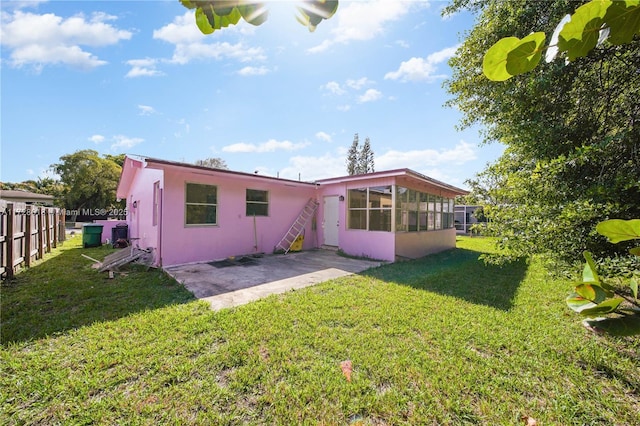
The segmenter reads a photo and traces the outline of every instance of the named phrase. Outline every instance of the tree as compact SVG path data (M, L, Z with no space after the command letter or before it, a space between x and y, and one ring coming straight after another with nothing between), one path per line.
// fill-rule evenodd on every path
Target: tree
M254 2L243 0L179 0L187 9L195 9L195 16L196 24L202 33L210 34L217 30L236 24L243 18L247 23L257 26L263 24L268 19L268 10L265 2ZM295 19L313 32L319 23L335 14L339 4L339 0L307 0L299 2L298 8L299 14Z
M487 222L487 218L484 211L484 207L482 206L478 206L473 213L473 218L474 216L476 220L481 223L485 223Z
M454 98L447 103L461 110L464 114L461 127L482 123L485 143L500 142L506 145L504 155L480 173L476 182L480 188L486 181L496 185L486 188L483 197L490 202L485 207L489 231L500 238L500 245L514 256L524 256L535 253L549 254L569 262L581 256L583 250L591 250L596 257L625 252L624 248L603 244L603 238L594 231L596 223L609 218L630 219L640 216L640 152L637 142L640 138L640 104L637 100L637 89L640 83L640 45L637 39L625 45L612 44L606 41L589 55L567 65L560 61L539 64L528 72L498 83L487 80L481 73L484 54L500 38L511 35L522 39L535 30L551 34L558 22L576 7L576 3L564 1L540 2L487 0L483 1L457 0L446 12L469 8L478 12L478 22L450 62L454 75L445 85Z
M375 171L374 158L374 153L371 148L370 139L367 137L363 146L360 152L358 161L360 174L370 173Z
M110 209L119 206L116 202L116 191L122 167L112 160L101 157L95 150L79 150L74 153L60 157L60 163L52 164L52 168L60 177L60 181L64 186L61 196L62 207L73 210L82 209Z
M358 174L359 166L358 162L359 156L359 137L357 132L354 136L354 139L350 148L348 152L347 159L347 171L349 175L353 175Z
M356 134L347 155L347 170L349 175L364 174L374 172L374 154L371 148L370 139L367 137L361 149L359 146L359 137L357 132Z
M197 160L194 165L201 166L211 168L228 170L228 167L224 159L216 157L214 158L207 158L203 160Z
M105 159L112 161L119 165L119 166L123 168L126 157L126 154L122 153L124 154L118 154L114 155L106 154L104 156Z

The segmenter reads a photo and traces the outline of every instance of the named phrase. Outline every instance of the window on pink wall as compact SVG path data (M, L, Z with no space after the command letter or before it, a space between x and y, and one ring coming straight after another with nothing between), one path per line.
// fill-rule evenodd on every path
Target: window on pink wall
M217 225L217 187L213 185L200 184L194 183L186 183L185 196L185 225Z
M268 216L269 212L269 200L268 191L262 190L246 189L246 216Z

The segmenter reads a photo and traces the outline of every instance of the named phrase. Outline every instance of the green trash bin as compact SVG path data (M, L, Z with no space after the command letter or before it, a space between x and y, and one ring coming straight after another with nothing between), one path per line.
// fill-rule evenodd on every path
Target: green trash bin
M82 240L84 248L93 247L97 247L101 246L101 240L103 228L103 225L99 224L90 223L83 225L83 235Z

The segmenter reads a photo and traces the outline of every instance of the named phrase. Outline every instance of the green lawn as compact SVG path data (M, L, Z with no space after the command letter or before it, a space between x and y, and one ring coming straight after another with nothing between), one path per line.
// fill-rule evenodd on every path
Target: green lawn
M206 303L194 301L184 289L162 273L140 269L111 281L94 271L80 253L101 259L109 249L80 249L78 240L69 242L54 257L19 275L16 281L2 286L2 335L0 389L0 424L202 424L453 425L468 424L507 425L524 424L523 417L534 417L540 425L637 425L640 418L640 343L638 338L611 338L589 334L563 302L572 284L550 278L535 259L500 267L484 265L477 256L491 248L488 239L461 238L455 250L414 261L380 267L357 276L347 277L228 310L211 312ZM351 359L353 371L350 383L341 372L340 362Z

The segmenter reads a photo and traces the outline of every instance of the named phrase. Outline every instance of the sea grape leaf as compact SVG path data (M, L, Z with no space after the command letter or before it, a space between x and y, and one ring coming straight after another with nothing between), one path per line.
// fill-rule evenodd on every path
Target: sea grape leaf
M593 284L581 284L575 287L575 292L580 296L596 304L603 302L607 298L607 294L604 289L597 285Z
M598 223L595 230L602 235L608 238L609 241L614 244L620 242L640 238L640 219L625 220L617 219L611 219Z
M585 265L583 272L583 282L588 283L599 283L600 281L599 277L596 270L595 264L592 257L591 252L585 251L583 255L587 262Z
M570 21L564 26L558 37L558 47L560 51L566 51L569 61L573 61L577 58L585 56L596 46L600 35L600 31L604 22L604 17L608 8L611 4L611 0L594 0L583 5L577 9L572 16Z
M581 296L575 292L569 295L566 299L567 306L571 309L576 312L581 312L582 310L591 308L596 306L596 304L592 302L588 299Z
M487 78L493 81L504 81L512 77L513 75L507 71L507 57L509 53L520 41L520 39L516 37L507 37L500 40L491 47L486 53L483 60L483 72Z
M209 19L202 8L198 7L195 14L196 22L197 26L203 34L210 34L214 32L214 26L210 23Z
M516 75L528 72L534 69L538 64L541 58L542 48L546 38L544 32L535 32L522 39L507 55L506 71L513 75Z
M590 317L607 314L612 312L616 310L620 304L625 300L621 298L615 298L613 299L608 299L600 303L593 307L586 308L579 311L581 315Z
M640 0L628 0L626 1L613 1L608 8L604 18L605 23L610 27L609 42L615 45L630 43L635 35L640 33Z

